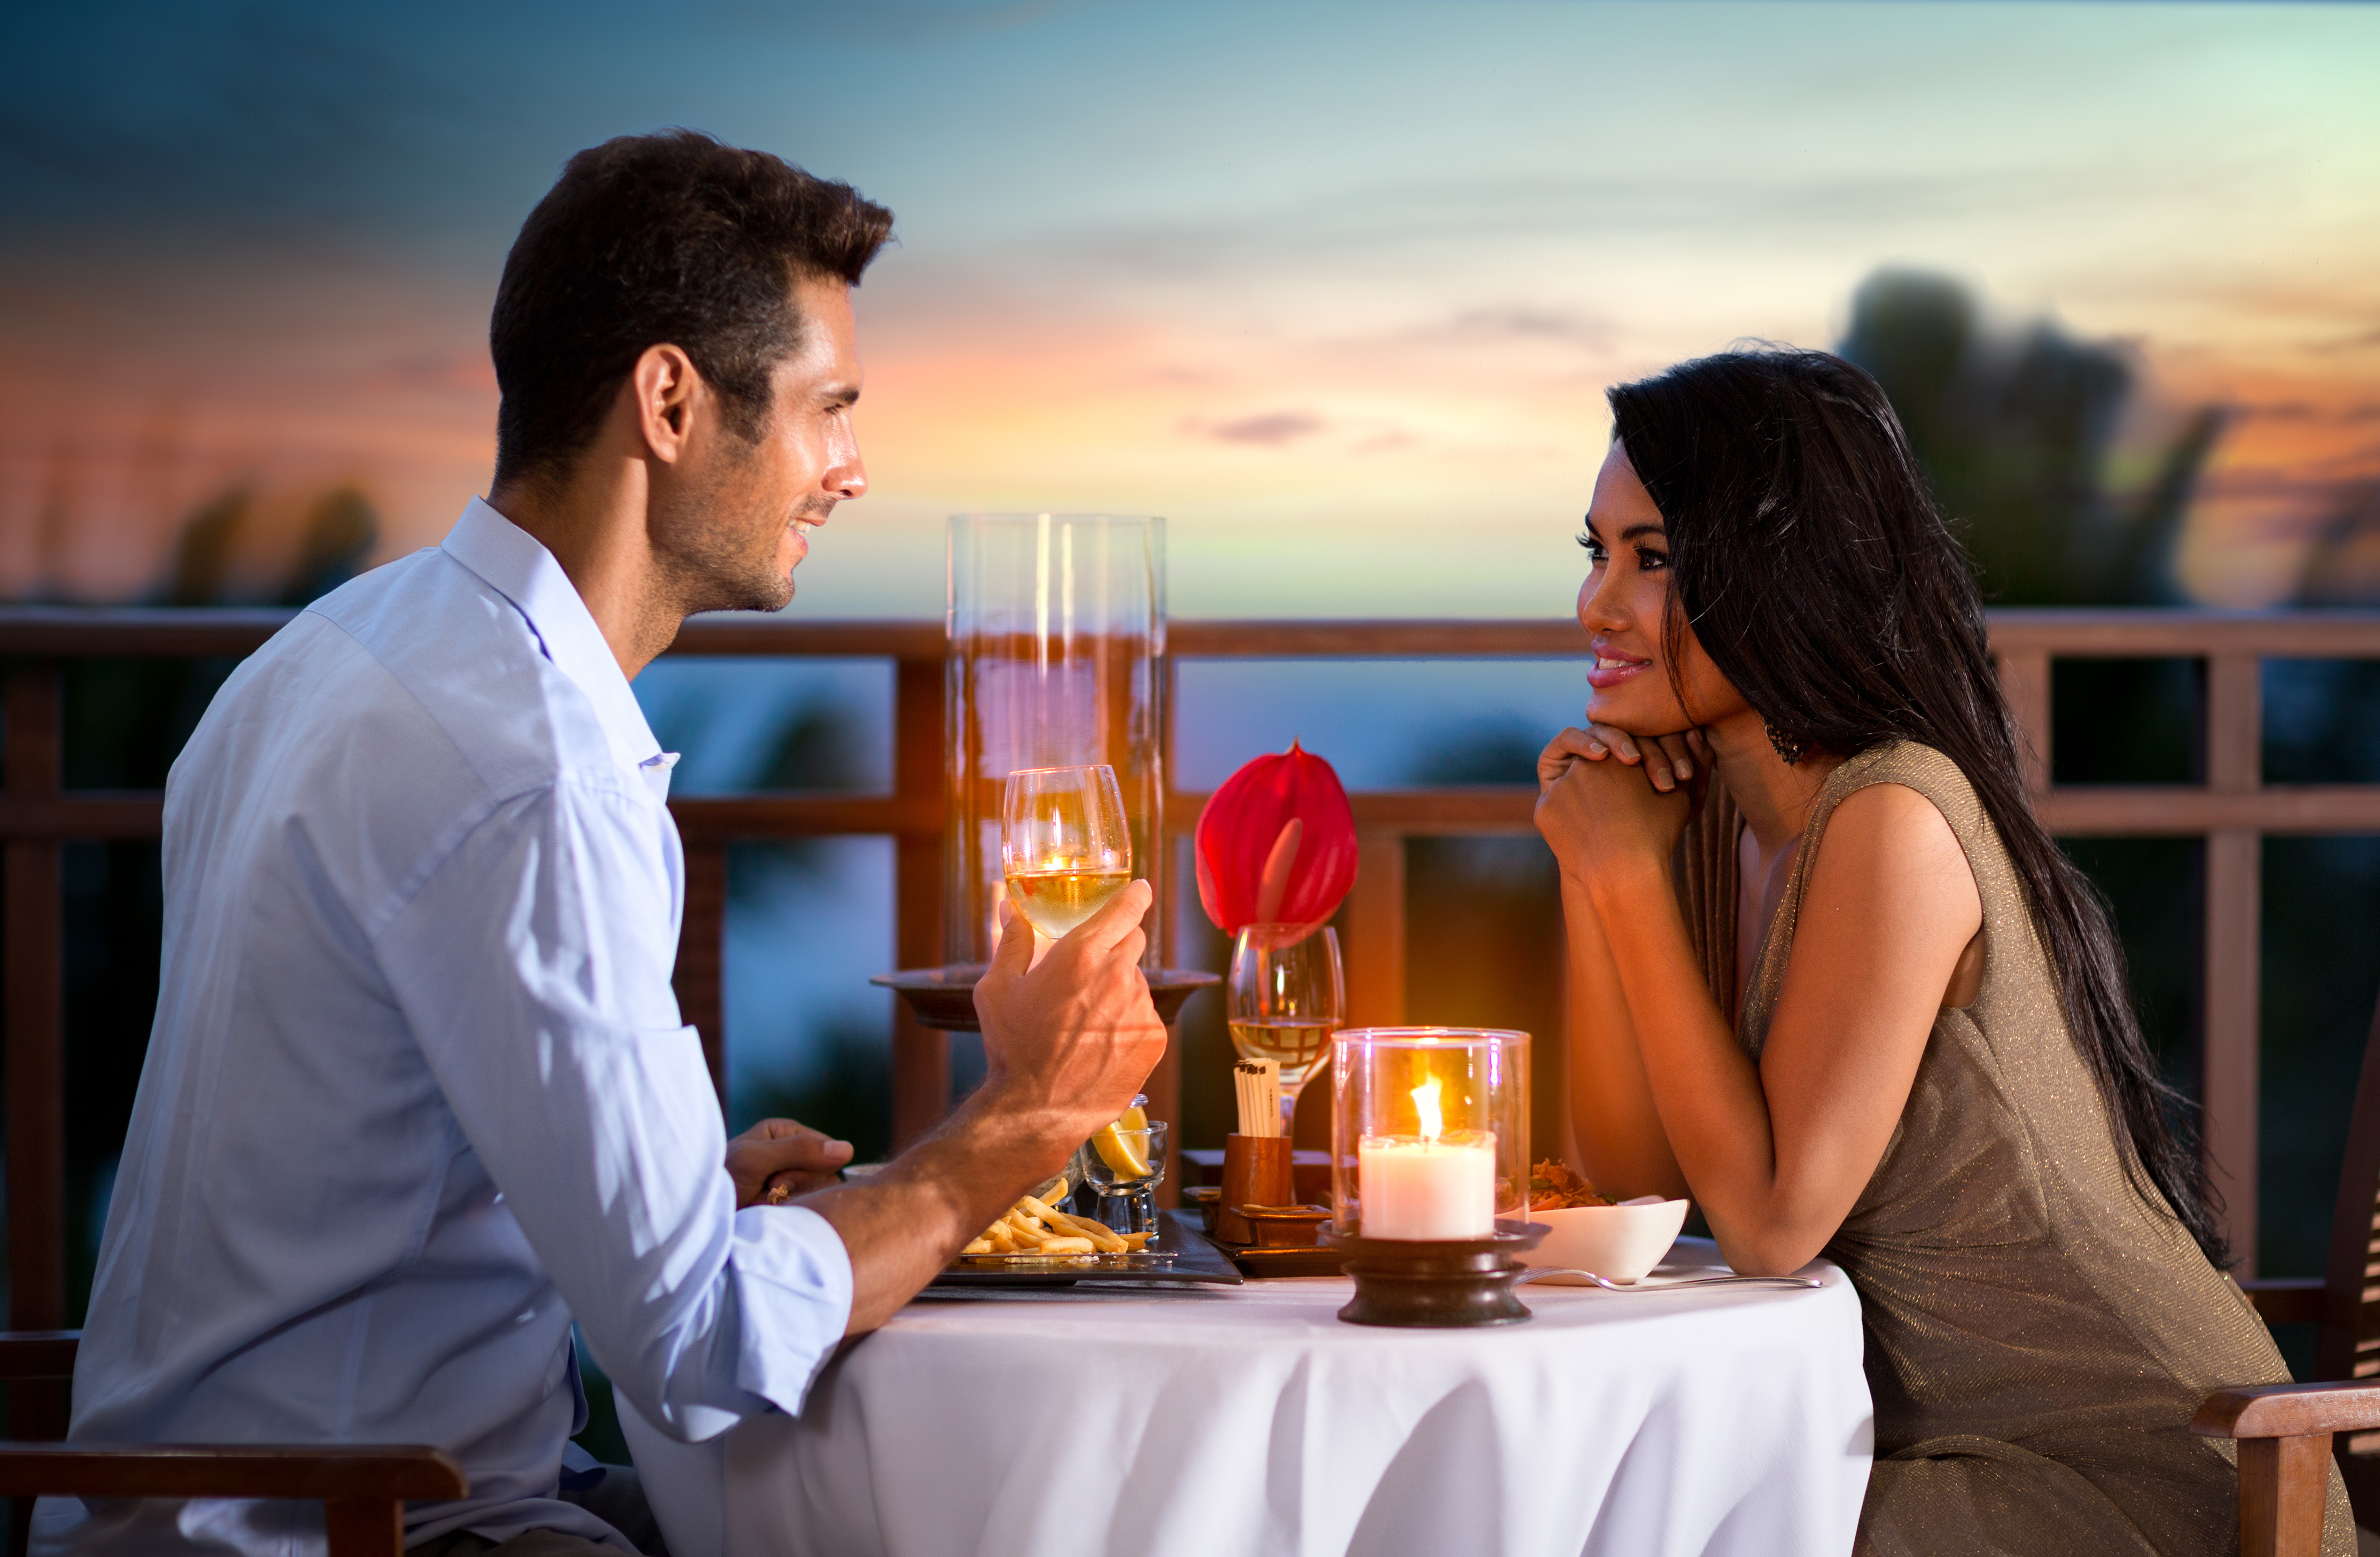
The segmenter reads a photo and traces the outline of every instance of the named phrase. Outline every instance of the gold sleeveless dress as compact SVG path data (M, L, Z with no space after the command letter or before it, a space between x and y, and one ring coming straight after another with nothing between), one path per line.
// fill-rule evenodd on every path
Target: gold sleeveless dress
M2027 1557L2235 1554L2237 1479L2230 1444L2191 1435L2186 1425L2204 1397L2219 1388L2285 1381L2289 1375L2262 1323L2231 1280L2213 1269L2163 1200L2137 1190L2126 1170L2128 1153L2062 1018L2054 979L2008 853L1961 772L1939 751L1896 742L1852 757L1824 785L1780 906L1764 938L1737 1030L1748 1053L1759 1056L1781 986L1810 870L1831 811L1850 794L1874 784L1900 784L1927 797L1950 822L1983 899L1985 961L1979 997L1971 1007L1939 1012L1900 1123L1868 1186L1824 1253L1849 1273L1863 1301L1876 1454L1855 1551L1878 1557L2009 1553ZM1689 879L1703 849L1703 887L1682 883L1715 968L1718 923L1707 840L1681 857ZM2324 1557L2352 1557L2357 1546L2343 1484L2331 1467Z

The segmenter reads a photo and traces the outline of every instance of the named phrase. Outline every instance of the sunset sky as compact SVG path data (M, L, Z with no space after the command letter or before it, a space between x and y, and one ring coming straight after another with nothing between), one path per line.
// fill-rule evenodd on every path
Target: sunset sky
M511 234L570 151L613 134L686 123L851 180L898 213L900 237L858 294L869 382L858 421L875 487L815 540L795 611L825 616L938 613L943 515L987 508L1159 513L1168 517L1176 614L1559 614L1580 566L1572 541L1606 436L1605 386L1746 335L1829 346L1861 279L1887 263L1958 275L2011 323L2050 315L2081 337L2126 341L2143 365L2143 426L2211 399L2237 408L2182 560L2203 598L2256 604L2287 586L2305 532L2380 456L2380 6L2125 4L980 4L909 0L885 5L542 6L10 7L0 35L0 594L129 599L155 587L181 519L232 487L258 494L257 567L310 497L351 480L383 511L382 555L436 540L490 468L494 392L483 348L486 310Z

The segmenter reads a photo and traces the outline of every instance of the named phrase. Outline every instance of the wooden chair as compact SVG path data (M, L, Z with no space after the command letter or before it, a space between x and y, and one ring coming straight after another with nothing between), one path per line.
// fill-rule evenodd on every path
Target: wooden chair
M2243 1285L2266 1323L2308 1322L2317 1325L2315 1374L2323 1381L2220 1392L2204 1403L2191 1426L2201 1435L2231 1438L2239 1442L2241 1548L2244 1557L2297 1557L2319 1551L2326 1459L2338 1463L2360 1525L2380 1529L2380 1010L2376 1008L2352 1111L2325 1279L2250 1281Z
M24 1553L33 1498L41 1496L291 1499L324 1502L330 1557L403 1557L403 1503L409 1499L458 1499L468 1495L468 1482L459 1466L443 1451L424 1446L105 1444L0 1441L0 1495L15 1499L11 1553ZM79 1332L0 1333L0 1378L21 1389L24 1381L70 1379Z

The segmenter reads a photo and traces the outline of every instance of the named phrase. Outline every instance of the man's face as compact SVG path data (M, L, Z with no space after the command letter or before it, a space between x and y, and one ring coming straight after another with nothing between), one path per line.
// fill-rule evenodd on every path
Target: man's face
M706 392L699 432L692 427L682 477L652 514L652 543L685 579L688 610L779 610L794 597L793 571L808 553L807 530L826 521L838 501L862 496L868 482L849 414L862 385L849 289L837 279L803 278L792 284L792 302L801 322L801 345L774 369L771 402L755 437L746 440L724 421L716 395Z

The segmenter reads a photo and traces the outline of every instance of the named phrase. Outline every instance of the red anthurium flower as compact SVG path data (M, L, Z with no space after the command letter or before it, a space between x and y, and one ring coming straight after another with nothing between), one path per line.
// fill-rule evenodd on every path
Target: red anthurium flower
M1256 758L1236 772L1210 796L1197 823L1195 837L1196 877L1202 904L1212 921L1230 934L1251 923L1319 924L1330 918L1354 885L1359 847L1345 790L1330 763L1293 744L1286 753Z

